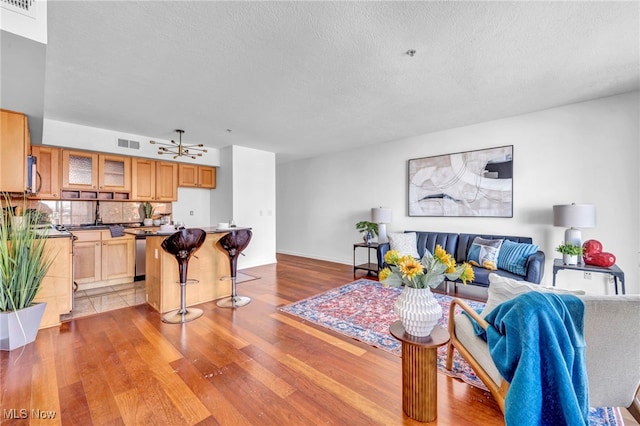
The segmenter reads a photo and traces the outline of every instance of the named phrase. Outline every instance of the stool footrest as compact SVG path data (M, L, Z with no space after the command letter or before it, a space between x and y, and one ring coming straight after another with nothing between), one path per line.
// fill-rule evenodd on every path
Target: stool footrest
M184 284L195 284L199 283L199 280L193 279L187 279L186 283ZM181 281L176 281L177 284L182 284Z

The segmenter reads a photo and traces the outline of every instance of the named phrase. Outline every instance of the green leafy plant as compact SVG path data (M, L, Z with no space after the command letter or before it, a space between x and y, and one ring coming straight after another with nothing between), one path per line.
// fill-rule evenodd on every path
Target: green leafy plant
M151 203L149 202L144 202L142 205L144 212L145 218L152 218L153 211L153 207Z
M558 252L562 254L577 256L582 255L583 251L582 247L578 245L568 244L562 244L554 249Z
M54 258L45 252L46 236L46 231L39 231L29 224L38 222L40 212L33 211L19 220L15 219L19 217L11 209L7 209L5 214L1 215L0 228L0 312L14 311L25 308L31 305L49 268ZM3 193L4 203L7 207L11 204L8 193ZM22 202L26 206L26 198Z
M355 224L355 226L358 231L363 232L372 232L374 236L378 236L378 224L376 223L371 222L367 221L361 221Z

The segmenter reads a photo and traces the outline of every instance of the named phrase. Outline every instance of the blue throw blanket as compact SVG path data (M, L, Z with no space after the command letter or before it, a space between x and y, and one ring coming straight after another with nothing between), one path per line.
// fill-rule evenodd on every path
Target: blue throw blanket
M487 341L491 356L500 374L511 384L505 401L505 420L507 425L587 425L589 408L584 339L583 335L584 305L580 299L572 295L560 295L532 291L500 304L484 318L490 325L486 332L475 323L476 333Z

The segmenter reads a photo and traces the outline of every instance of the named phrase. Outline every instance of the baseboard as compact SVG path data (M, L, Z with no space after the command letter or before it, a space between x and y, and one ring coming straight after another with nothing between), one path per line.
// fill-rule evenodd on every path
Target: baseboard
M318 260L336 263L348 265L353 265L353 259L346 260L342 259L332 258L320 256L312 255L306 253L302 253L283 250L277 250L276 253L278 254L282 254L295 256L308 258Z

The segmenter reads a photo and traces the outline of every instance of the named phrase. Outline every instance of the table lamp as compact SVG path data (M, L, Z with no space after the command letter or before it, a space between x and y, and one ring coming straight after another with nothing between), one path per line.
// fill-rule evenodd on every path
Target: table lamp
M573 204L567 205L553 205L554 221L554 226L564 226L569 227L565 232L565 244L582 245L580 228L593 228L596 224L596 213L595 206L590 204Z
M378 207L380 208L371 208L371 221L378 224L378 242L383 243L388 242L386 230L386 224L391 222L392 214L392 210L389 208Z

